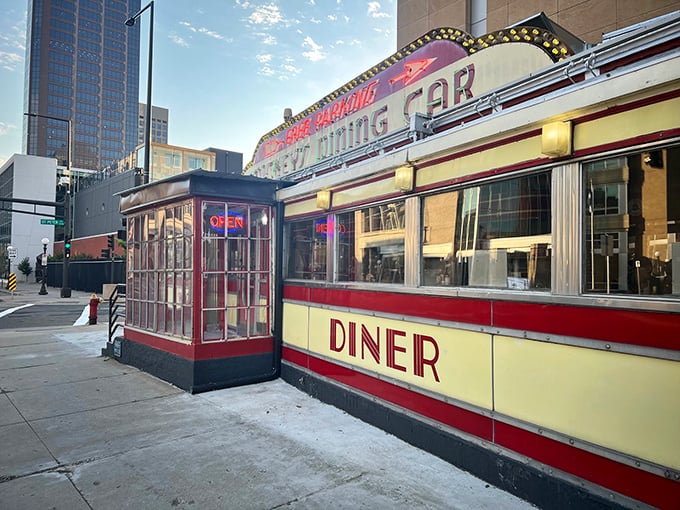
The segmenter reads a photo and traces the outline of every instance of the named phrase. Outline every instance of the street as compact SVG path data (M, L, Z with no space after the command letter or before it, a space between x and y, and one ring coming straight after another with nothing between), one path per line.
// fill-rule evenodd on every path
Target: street
M29 306L25 304L17 306L13 306L11 300L6 300L0 303L0 329L17 329L44 326L68 326L72 325L82 316L84 309L84 305L73 303L37 304ZM108 321L108 303L102 303L99 308L98 313L98 320ZM10 311L12 313L3 313Z

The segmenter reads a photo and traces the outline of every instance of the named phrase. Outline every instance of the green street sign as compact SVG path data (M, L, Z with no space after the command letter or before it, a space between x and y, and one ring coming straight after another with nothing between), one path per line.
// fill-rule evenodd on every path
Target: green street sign
M40 222L43 225L52 225L63 226L64 224L64 220L62 219L41 219Z

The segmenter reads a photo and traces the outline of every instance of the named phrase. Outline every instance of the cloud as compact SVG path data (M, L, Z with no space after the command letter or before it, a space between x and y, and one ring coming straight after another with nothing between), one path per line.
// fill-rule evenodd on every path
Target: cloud
M23 56L17 53L10 52L0 51L0 67L9 71L15 71L18 65L23 62Z
M198 32L219 40L225 40L225 37L218 33L202 27L198 29Z
M261 42L266 45L276 45L277 43L277 38L270 34L264 34L264 37Z
M284 19L277 5L273 4L266 4L261 6L255 7L255 9L248 18L248 20L251 24L271 26L275 25L284 21Z
M318 45L310 36L306 36L301 46L310 48L310 51L306 51L302 53L303 56L312 62L316 62L325 59L327 55L321 51L324 46Z
M179 24L186 27L193 32L195 32L198 30L192 26L189 22L183 21L179 23Z
M189 45L187 41L183 38L175 34L172 34L168 36L170 40L179 46L184 47L189 47Z
M328 15L327 18L330 21L337 21L338 18L337 15L336 15L330 14L332 15Z
M223 40L227 42L233 42L233 38L227 38L219 33L204 27L197 28L190 23L186 21L182 21L178 23L185 27L192 32L202 34L215 39L219 40Z
M265 76L272 76L276 73L275 72L272 68L267 65L264 65L257 73Z
M255 56L256 60L261 63L266 63L271 62L272 58L272 55L270 54L260 54Z
M381 7L380 3L376 1L372 1L368 3L368 12L369 17L376 18L391 18L390 14L380 11Z
M290 74L296 75L300 73L301 69L297 67L290 64L285 64L281 66L282 69Z

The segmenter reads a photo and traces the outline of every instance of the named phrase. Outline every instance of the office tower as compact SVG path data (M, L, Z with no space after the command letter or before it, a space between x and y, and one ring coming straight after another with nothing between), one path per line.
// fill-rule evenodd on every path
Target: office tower
M168 123L169 111L167 108L152 106L151 117L151 142L155 143L168 144ZM138 131L137 146L144 144L144 136L146 112L146 105L143 103L139 103L138 118Z
M129 27L125 25L125 20L140 9L140 0L29 0L28 7L24 110L42 117L24 117L24 150L25 154L54 157L63 165L67 159L68 125L64 120L70 120L72 125L72 167L99 170L111 166L134 149L137 143L137 119L138 111L140 32L139 26Z

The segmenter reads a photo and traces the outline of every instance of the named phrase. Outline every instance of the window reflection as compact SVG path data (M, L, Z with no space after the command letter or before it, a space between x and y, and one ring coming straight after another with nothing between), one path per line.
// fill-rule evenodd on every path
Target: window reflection
M132 216L128 220L128 284L131 291L127 298L131 305L126 311L126 324L184 339L191 338L193 329L191 314L181 308L190 304L192 293L193 269L190 256L193 239L192 230L179 228L182 218L190 225L192 221L192 204L187 202L171 208L160 207Z
M680 194L680 149L676 147L643 152L631 155L601 160L584 165L585 237L584 292L649 295L680 295L680 283L677 278L673 281L673 273L680 271L680 203L677 199Z
M269 305L271 288L268 277L270 269L270 207L207 201L202 203L203 233L202 271L203 287L202 305L203 313L203 341L245 340L252 337L270 334ZM259 314L252 313L253 306L258 306Z
M521 289L551 289L551 200L550 173L542 173L430 196L424 199L422 213L422 284L434 286L470 286Z
M405 209L405 201L366 207L360 210L337 215L334 227L338 241L338 281L360 281L374 283L388 283L403 284L404 280Z
M293 222L289 225L288 234L288 253L287 278L326 280L326 250L329 228L326 217Z

